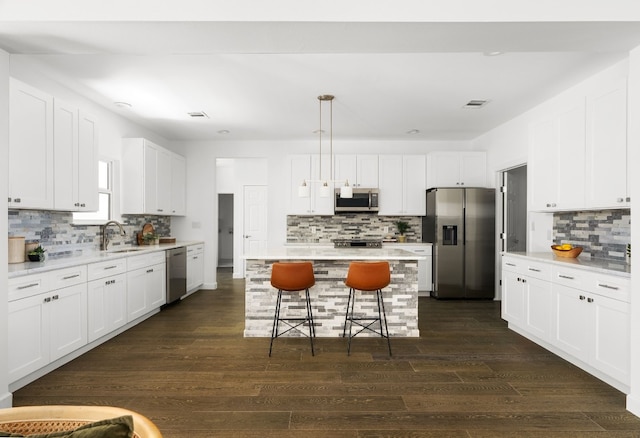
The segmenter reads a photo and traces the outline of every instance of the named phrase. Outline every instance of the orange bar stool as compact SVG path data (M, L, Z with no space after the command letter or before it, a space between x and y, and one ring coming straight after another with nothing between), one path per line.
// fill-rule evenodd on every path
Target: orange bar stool
M277 300L271 337L269 355L271 358L273 343L274 339L285 334L294 329L310 338L312 356L314 354L313 337L315 337L315 330L311 305L309 290L315 283L315 279L313 271L313 266L311 262L290 262L288 263L273 263L271 277L271 285L278 290ZM297 292L305 290L306 317L281 317L282 292ZM306 323L308 323L309 329L309 333L307 336L299 327ZM279 332L279 327L281 321L288 326L285 331Z
M385 261L377 262L351 262L349 268L345 284L350 288L344 327L343 332L343 337L346 336L347 323L349 327L348 355L350 355L351 344L352 338L366 330L371 331L387 339L388 348L390 357L392 355L389 334L385 309L383 300L382 289L390 284L390 270L389 263ZM375 291L377 304L377 316L361 317L354 316L354 310L356 297L355 290L370 292ZM355 334L351 331L354 323L361 328ZM379 331L372 327L377 321L379 324Z

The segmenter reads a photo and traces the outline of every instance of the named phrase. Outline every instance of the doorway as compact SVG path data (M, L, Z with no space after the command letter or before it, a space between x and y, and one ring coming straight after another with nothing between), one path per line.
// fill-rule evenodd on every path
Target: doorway
M234 217L234 204L233 194L218 194L218 268L229 268L233 267Z
M502 172L502 226L501 235L502 251L513 252L525 252L527 247L527 166L523 165Z

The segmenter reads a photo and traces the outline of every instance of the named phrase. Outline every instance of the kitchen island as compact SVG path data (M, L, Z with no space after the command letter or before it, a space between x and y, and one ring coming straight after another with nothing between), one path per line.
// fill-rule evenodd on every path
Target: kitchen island
M277 293L270 283L271 265L275 262L311 261L314 265L314 274L317 282L310 290L316 333L316 337L342 337L349 289L344 284L350 261L382 260L390 262L391 282L383 291L390 335L397 337L418 337L418 261L426 258L402 249L386 248L334 248L310 245L312 246L281 247L245 255L246 264L245 277L245 337L270 337L272 327ZM288 315L304 311L302 292L283 295L283 303L286 309L292 300ZM364 292L361 297L359 292L356 303L356 314L360 305L369 313L375 309L375 294ZM295 331L290 331L290 336L302 336ZM375 334L362 332L363 337Z

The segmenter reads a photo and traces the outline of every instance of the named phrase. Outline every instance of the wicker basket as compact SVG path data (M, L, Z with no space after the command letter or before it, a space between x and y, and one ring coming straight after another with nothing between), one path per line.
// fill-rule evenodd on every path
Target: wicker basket
M570 258L574 258L578 257L583 250L583 247L577 246L569 250L562 250L560 245L551 245L552 250L557 257Z
M147 418L136 412L121 408L104 406L29 406L0 409L0 430L14 433L25 434L49 433L72 430L89 423L101 420L127 415L132 415L134 423L133 438L162 438L162 435L155 425Z

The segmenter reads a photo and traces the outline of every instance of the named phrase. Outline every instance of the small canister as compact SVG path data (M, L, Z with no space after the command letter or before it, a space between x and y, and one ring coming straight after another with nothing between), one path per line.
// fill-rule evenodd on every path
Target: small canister
M25 260L25 237L8 237L8 263L23 263Z

